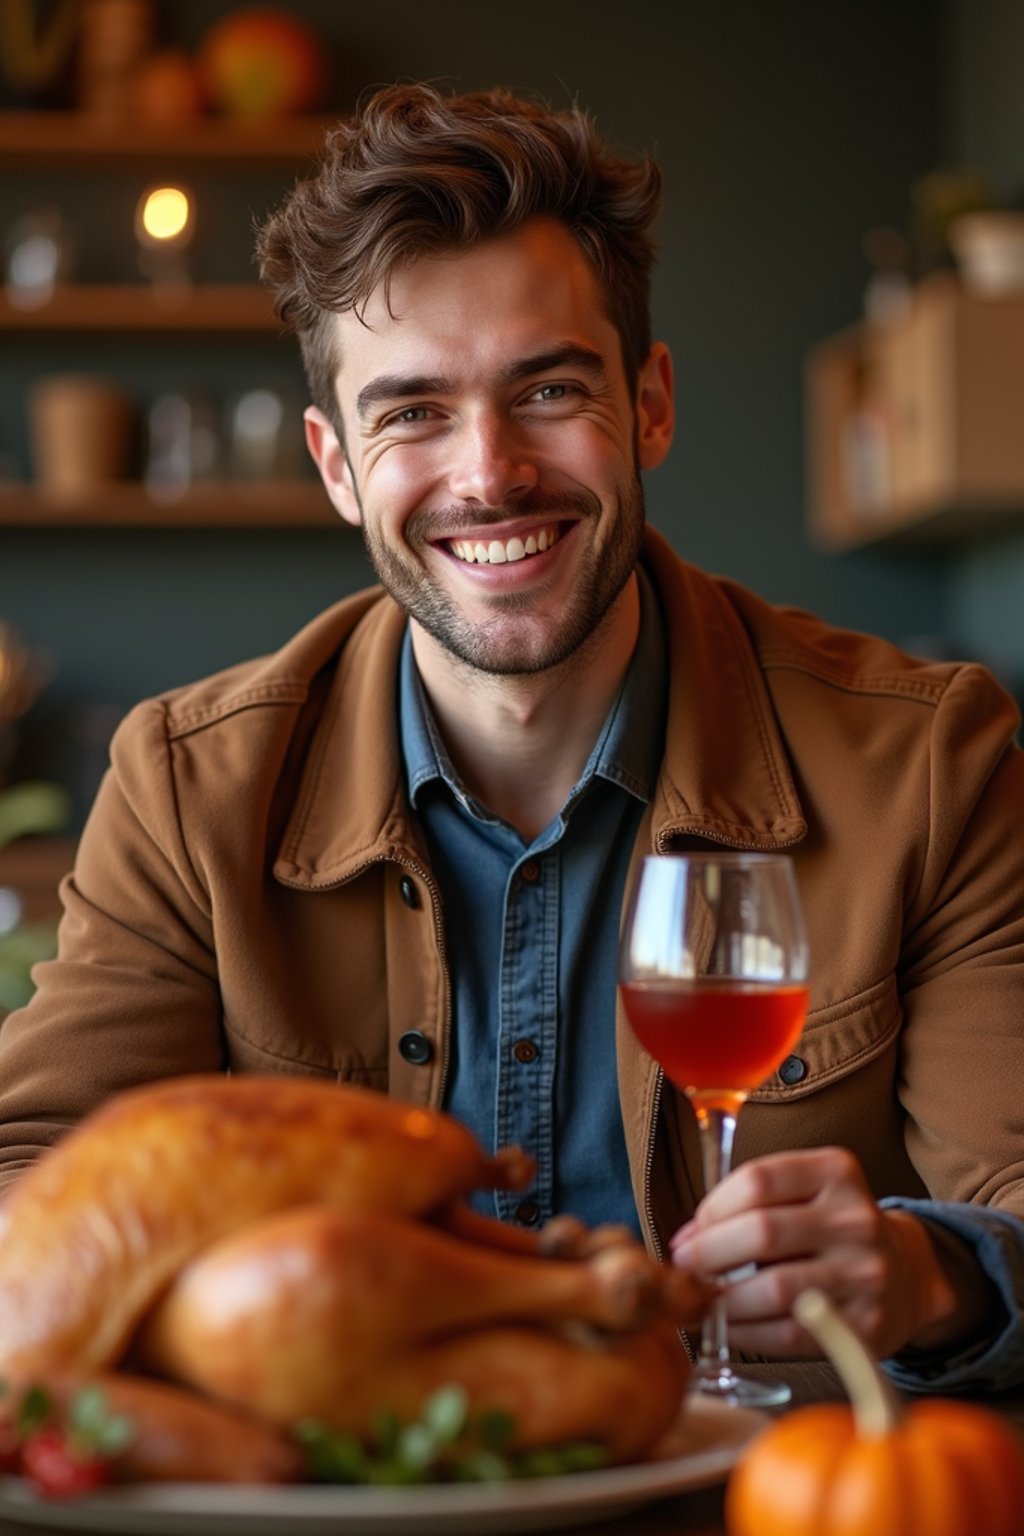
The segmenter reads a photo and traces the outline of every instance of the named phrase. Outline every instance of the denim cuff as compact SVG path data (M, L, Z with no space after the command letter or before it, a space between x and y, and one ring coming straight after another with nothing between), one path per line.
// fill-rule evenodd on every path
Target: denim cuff
M1024 1221L998 1209L965 1203L891 1198L880 1201L880 1207L902 1209L956 1237L972 1251L979 1267L1000 1298L1001 1309L993 1319L992 1331L953 1355L907 1350L881 1362L893 1385L904 1391L948 1394L1006 1390L1024 1384Z

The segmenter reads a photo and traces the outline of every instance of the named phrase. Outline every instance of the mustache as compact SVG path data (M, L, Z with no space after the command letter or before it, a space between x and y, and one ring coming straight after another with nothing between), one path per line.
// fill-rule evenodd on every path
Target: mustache
M566 515L581 518L596 516L600 509L599 499L591 493L581 492L531 492L516 501L514 505L486 507L458 504L416 512L407 520L405 537L411 542L432 542L456 535L469 524L478 529L497 526L522 517L541 517L560 518Z

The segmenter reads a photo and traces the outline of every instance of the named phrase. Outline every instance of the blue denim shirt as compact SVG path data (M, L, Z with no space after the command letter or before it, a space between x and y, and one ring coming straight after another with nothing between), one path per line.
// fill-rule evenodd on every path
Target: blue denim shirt
M666 672L662 624L655 599L643 593L639 641L627 674L583 771L558 815L530 842L475 801L461 785L432 718L406 635L400 674L400 722L409 795L423 825L442 895L453 992L453 1031L444 1107L470 1128L487 1149L517 1143L537 1160L536 1180L528 1191L477 1195L477 1208L499 1218L534 1225L568 1211L589 1224L616 1220L639 1230L630 1178L615 1069L615 1015L619 914L632 847L662 757Z

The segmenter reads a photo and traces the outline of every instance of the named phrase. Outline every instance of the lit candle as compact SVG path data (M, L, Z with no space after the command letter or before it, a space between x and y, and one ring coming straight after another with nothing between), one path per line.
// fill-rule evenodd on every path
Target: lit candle
M136 235L140 252L140 267L157 289L166 294L187 287L191 281L185 254L194 233L194 202L189 192L178 186L165 185L148 189L139 200L136 212Z

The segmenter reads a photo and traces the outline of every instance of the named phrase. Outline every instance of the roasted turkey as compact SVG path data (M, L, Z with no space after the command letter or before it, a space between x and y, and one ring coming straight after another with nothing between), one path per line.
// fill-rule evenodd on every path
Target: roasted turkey
M144 1477L280 1482L302 1474L289 1430L305 1417L368 1439L381 1410L412 1418L439 1384L460 1383L474 1409L500 1408L514 1418L519 1448L595 1439L619 1462L642 1457L677 1416L689 1370L677 1329L697 1324L709 1299L698 1281L651 1259L627 1233L561 1219L534 1235L473 1214L464 1201L477 1188L524 1189L532 1175L530 1160L514 1148L490 1158L455 1120L366 1090L294 1078L205 1076L172 1080L124 1093L88 1118L24 1175L0 1212L0 1375L14 1384L40 1382L62 1397L86 1381L101 1381L113 1408L130 1414L137 1428L126 1471Z

